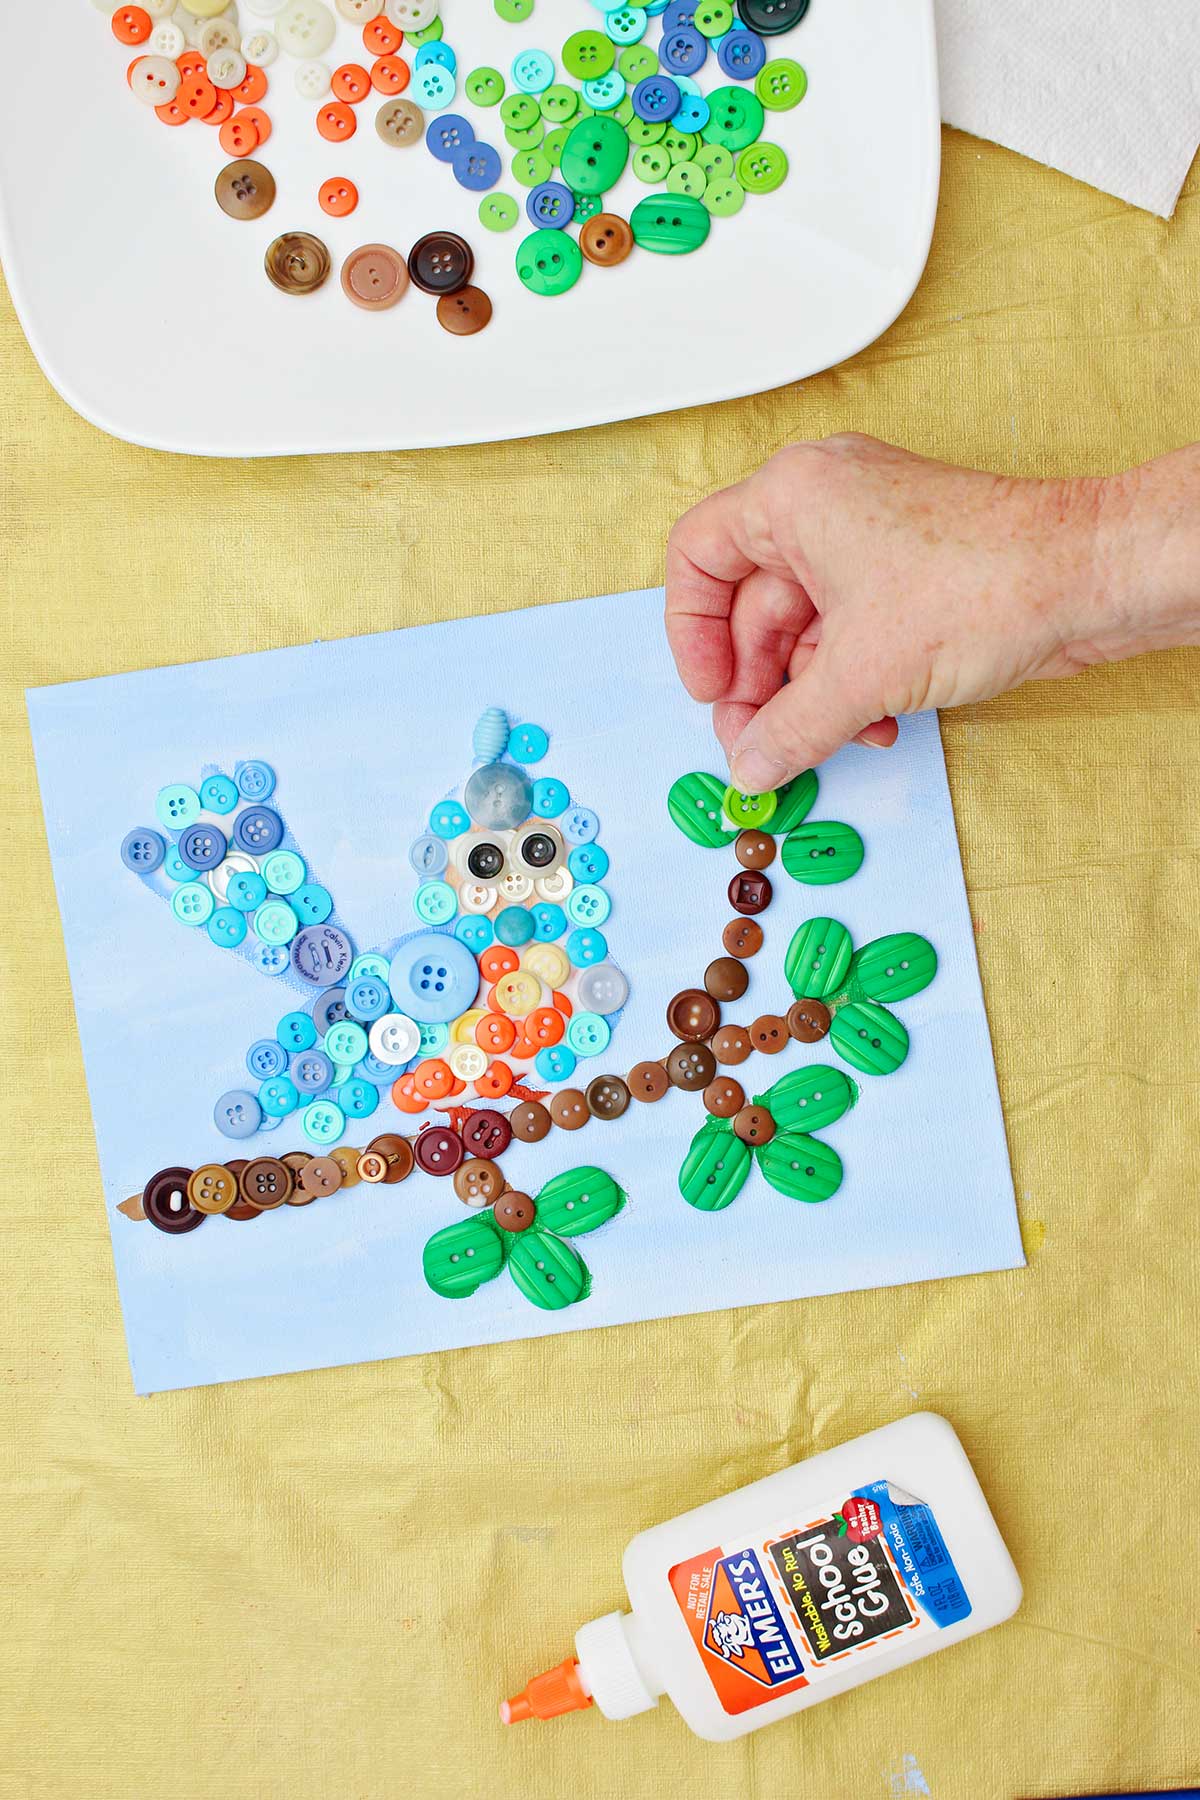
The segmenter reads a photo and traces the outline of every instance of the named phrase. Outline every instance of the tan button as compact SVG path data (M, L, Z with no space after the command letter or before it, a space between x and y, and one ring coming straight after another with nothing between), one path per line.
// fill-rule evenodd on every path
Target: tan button
M310 1159L298 1177L299 1184L316 1198L326 1197L336 1192L343 1184L343 1177L340 1165L332 1156L320 1156Z
M720 1023L720 1009L714 999L702 989L683 990L674 996L668 1005L666 1016L667 1025L674 1036L685 1042L697 1042L709 1039Z
M216 1214L227 1212L238 1198L238 1180L222 1164L203 1165L192 1173L186 1184L186 1197L191 1206L201 1213Z
M723 931L722 942L725 949L733 956L744 959L754 956L761 949L763 941L763 930L756 920L744 917L730 921Z
M718 1075L704 1091L703 1100L707 1111L715 1117L731 1118L741 1110L745 1103L745 1092L741 1084L731 1077Z
M746 829L740 832L734 843L734 854L745 869L761 872L770 866L776 856L776 845L772 835L758 830Z
M536 1142L543 1140L549 1133L552 1127L551 1113L539 1102L534 1101L521 1103L509 1113L509 1122L513 1134L519 1141Z
M328 249L322 241L309 233L291 232L276 238L268 248L264 261L266 273L275 287L286 294L303 295L317 291L327 279L331 267Z
M663 1064L650 1061L644 1061L639 1063L629 1072L628 1085L633 1098L646 1103L657 1101L667 1093L670 1083Z
M341 270L341 284L344 292L354 304L364 310L379 311L388 309L402 297L409 285L408 269L402 255L391 247L380 244L369 244L353 251L346 259Z
M503 1229L514 1233L524 1231L534 1224L536 1216L536 1207L529 1195L516 1190L508 1190L496 1201L493 1210L497 1224Z
M720 1028L711 1041L711 1047L718 1062L726 1066L740 1064L748 1058L753 1048L747 1028L731 1023Z
M505 1180L497 1164L487 1159L476 1158L464 1162L454 1174L453 1183L456 1194L466 1205L477 1208L493 1204L505 1190ZM549 1115L547 1115L547 1129L549 1129Z
M624 261L632 251L634 240L632 228L624 218L608 212L600 212L585 221L580 231L579 242L583 256L590 262L599 266L614 266Z
M707 1087L716 1075L717 1067L715 1056L706 1044L699 1043L680 1043L670 1054L667 1060L667 1074L673 1085L686 1091L699 1091Z
M493 309L489 296L478 287L467 286L452 294L442 295L437 304L436 313L439 324L453 335L473 335L484 329L491 320Z
M831 1024L831 1014L829 1009L821 1000L804 998L796 1001L789 1010L786 1021L789 1033L798 1042L810 1043L820 1041L828 1034Z
M387 101L376 114L376 131L381 140L391 146L402 147L417 143L423 138L425 130L425 117L420 107L411 101L401 98Z
M342 1172L342 1187L348 1188L358 1184L360 1179L357 1168L358 1152L349 1146L339 1146L329 1152L330 1157L337 1163Z
M743 1142L755 1146L764 1145L772 1140L776 1132L775 1120L766 1108L751 1105L743 1108L733 1119L733 1131Z
M552 1120L560 1129L574 1131L586 1124L590 1115L585 1095L579 1089L568 1088L559 1091L552 1099L550 1109Z
M786 1020L776 1015L764 1015L752 1022L748 1031L754 1049L766 1054L774 1054L783 1049L788 1040L789 1035Z
M744 995L749 985L749 976L742 962L731 956L714 959L705 971L704 984L706 990L717 1002L725 1002L737 999Z
M234 219L251 220L261 217L272 205L276 196L276 184L270 170L257 161L244 159L229 163L217 174L214 191L218 204L225 213Z

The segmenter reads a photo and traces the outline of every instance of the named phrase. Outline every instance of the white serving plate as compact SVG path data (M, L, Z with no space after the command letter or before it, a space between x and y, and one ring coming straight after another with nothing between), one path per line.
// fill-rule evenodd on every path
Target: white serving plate
M314 130L315 105L295 93L292 59L281 56L269 71L273 137L260 154L279 184L275 206L257 222L233 222L216 207L211 185L226 160L213 129L195 123L171 131L127 92L124 67L136 52L117 44L102 13L81 0L9 8L5 58L11 74L0 118L0 256L26 335L47 377L74 409L112 435L158 449L237 456L447 446L561 430L742 396L811 375L863 349L897 317L914 290L928 254L937 197L940 137L932 0L814 0L803 24L767 46L807 67L810 91L797 109L767 115L763 136L786 149L792 170L782 187L714 225L706 245L689 257L636 252L615 270L588 266L571 292L550 300L524 290L513 262L526 222L494 235L478 222L478 201L421 144L398 151L376 137L376 95L358 107L358 133L344 146L327 145ZM368 315L345 300L336 275L344 256L359 244L382 240L405 252L422 233L441 226L463 234L476 252L476 280L494 299L493 323L474 338L453 338L437 325L434 300L412 289L391 312ZM527 25L501 23L488 0L443 0L444 35L459 57L460 92L452 104L506 159L500 186L521 201L497 109L474 108L461 92L462 76L484 62L506 73L517 51L538 45L556 57L567 34L597 20L586 0L541 0ZM329 245L336 267L324 289L305 298L278 294L261 271L267 243L287 229L312 230ZM336 173L353 178L362 198L351 218L327 219L315 201L320 181ZM341 21L326 62L364 61L360 30ZM628 171L605 200L622 213L651 191ZM704 92L724 80L710 60L699 81ZM242 27L271 24L242 10Z

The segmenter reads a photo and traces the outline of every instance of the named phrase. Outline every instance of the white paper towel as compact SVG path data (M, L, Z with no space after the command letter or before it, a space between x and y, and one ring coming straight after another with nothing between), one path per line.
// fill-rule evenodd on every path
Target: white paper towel
M1143 208L1169 218L1200 140L1200 0L992 0L937 0L942 117L949 124L1000 143Z

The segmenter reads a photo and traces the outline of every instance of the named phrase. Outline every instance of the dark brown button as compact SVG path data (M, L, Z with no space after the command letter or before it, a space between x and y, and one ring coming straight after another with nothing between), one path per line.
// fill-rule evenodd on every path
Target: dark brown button
M160 1230L170 1235L179 1235L193 1230L205 1221L206 1214L192 1207L187 1197L187 1184L193 1171L180 1167L170 1167L156 1173L146 1185L142 1195L142 1204L145 1217Z
M274 240L268 248L264 260L266 273L275 287L286 294L302 295L314 292L322 286L329 274L331 265L328 249L321 240L309 233L294 232L284 234Z
M745 994L749 984L749 976L742 962L734 957L728 956L713 960L705 971L704 982L706 991L719 1003L738 999Z
M717 1066L714 1054L704 1043L680 1043L670 1054L667 1060L667 1074L672 1084L686 1091L699 1091L707 1087L717 1073Z
M234 1203L222 1216L227 1219L242 1221L262 1216L262 1209L251 1204L239 1196ZM307 1197L305 1203L308 1203Z
M492 318L493 308L489 296L478 287L468 285L450 294L443 294L437 304L436 313L439 324L452 335L473 335L484 329Z
M537 1142L543 1140L552 1129L551 1115L547 1108L539 1102L523 1102L513 1109L508 1120L513 1135L519 1140L525 1142Z
M674 1036L685 1042L699 1042L708 1039L720 1024L720 1010L713 997L699 989L689 989L676 994L668 1004L666 1016L668 1027Z
M552 1120L560 1129L574 1131L586 1124L590 1115L585 1095L579 1089L570 1088L559 1091L552 1099L550 1109Z
M603 1120L613 1120L619 1117L627 1110L631 1096L629 1087L621 1077L613 1075L602 1075L593 1079L586 1089L586 1098L591 1114Z
M239 1192L238 1198L223 1216L240 1221L261 1216L262 1209L247 1202ZM248 1166L248 1159L234 1159L226 1163L226 1167L237 1179ZM297 1153L289 1153L279 1159L295 1171L292 1159ZM306 1153L303 1160L309 1160Z
M753 1021L749 1029L749 1036L754 1049L766 1054L774 1054L783 1049L787 1042L789 1035L786 1020L776 1015L764 1015Z
M340 278L343 291L355 305L365 310L380 311L390 308L404 295L410 283L406 264L399 252L384 244L369 244L353 251L343 263Z
M459 1199L469 1206L480 1207L492 1204L504 1192L505 1186L504 1178L498 1165L488 1159L472 1159L463 1163L454 1175L454 1188Z
M413 1146L407 1138L395 1133L384 1133L370 1140L363 1158L359 1159L359 1171L365 1179L377 1181L381 1180L387 1185L397 1184L407 1178L414 1168L415 1157ZM383 1175L368 1175L361 1165L368 1156L381 1159L385 1166Z
M282 1154L280 1159L291 1171L295 1179L287 1203L292 1206L303 1206L311 1204L319 1197L315 1192L305 1189L301 1180L302 1172L314 1158L311 1152L288 1152Z
M743 959L753 957L761 949L763 942L763 931L756 921L748 918L741 918L730 921L723 931L722 942L725 949L734 956Z
M452 293L466 286L473 270L473 252L464 239L451 232L437 231L425 235L413 246L408 259L409 272L413 283L427 293L439 295Z
M711 1047L718 1062L727 1066L740 1064L748 1058L753 1048L747 1028L736 1023L721 1027L711 1041Z
M745 869L760 872L770 866L776 856L776 845L772 836L759 830L745 829L739 833L734 844L734 854Z
M502 1155L511 1142L513 1133L509 1120L502 1114L490 1109L484 1109L471 1113L462 1127L462 1140L467 1157L494 1158Z
M745 1090L739 1082L729 1076L719 1075L705 1089L703 1097L705 1107L711 1115L722 1118L731 1118L742 1109L745 1103Z
M761 1146L771 1141L776 1133L775 1121L767 1109L753 1104L741 1109L734 1118L732 1127L735 1134L746 1144Z
M599 266L614 266L624 261L631 253L634 243L633 231L629 223L621 216L601 211L585 221L580 231L579 242L583 256L590 262Z
M315 1198L329 1197L343 1186L343 1170L331 1156L316 1156L307 1162L298 1179L306 1194L310 1194Z
M403 147L417 143L424 137L425 119L421 107L406 99L394 99L385 103L376 114L376 131L381 140L392 147Z
M529 1195L517 1190L508 1190L496 1201L493 1210L497 1224L503 1229L514 1233L524 1231L534 1224L536 1216L536 1207Z
M769 879L765 874L755 871L748 871L734 875L729 884L728 897L730 905L740 914L758 914L766 909L772 897L772 887Z
M270 170L260 163L252 160L237 160L226 165L216 176L215 195L220 208L232 218L244 220L257 219L268 211L276 196L276 184Z
M416 1162L420 1168L431 1175L444 1176L452 1175L461 1165L464 1160L464 1147L462 1138L455 1132L446 1127L431 1126L419 1132L413 1148Z
M644 1102L652 1102L662 1098L669 1089L670 1082L663 1064L650 1061L644 1061L639 1063L629 1072L628 1083L632 1098Z
M789 1010L786 1021L789 1033L796 1041L807 1043L817 1042L824 1038L830 1030L831 1016L829 1009L821 1000L803 998L796 1001Z
M272 1210L285 1204L295 1185L295 1176L291 1168L279 1158L261 1157L250 1160L239 1174L238 1183L241 1198L263 1210Z

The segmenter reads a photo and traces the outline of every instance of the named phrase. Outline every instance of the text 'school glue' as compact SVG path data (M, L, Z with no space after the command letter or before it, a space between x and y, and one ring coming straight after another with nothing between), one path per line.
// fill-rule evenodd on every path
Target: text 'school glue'
M638 1534L624 1552L623 1573L632 1608L584 1624L575 1637L576 1656L531 1681L522 1694L500 1704L502 1722L551 1717L595 1704L608 1719L624 1719L654 1706L667 1693L694 1733L715 1741L737 1737L998 1624L1013 1614L1021 1598L1021 1583L960 1442L946 1420L924 1411L878 1429Z

